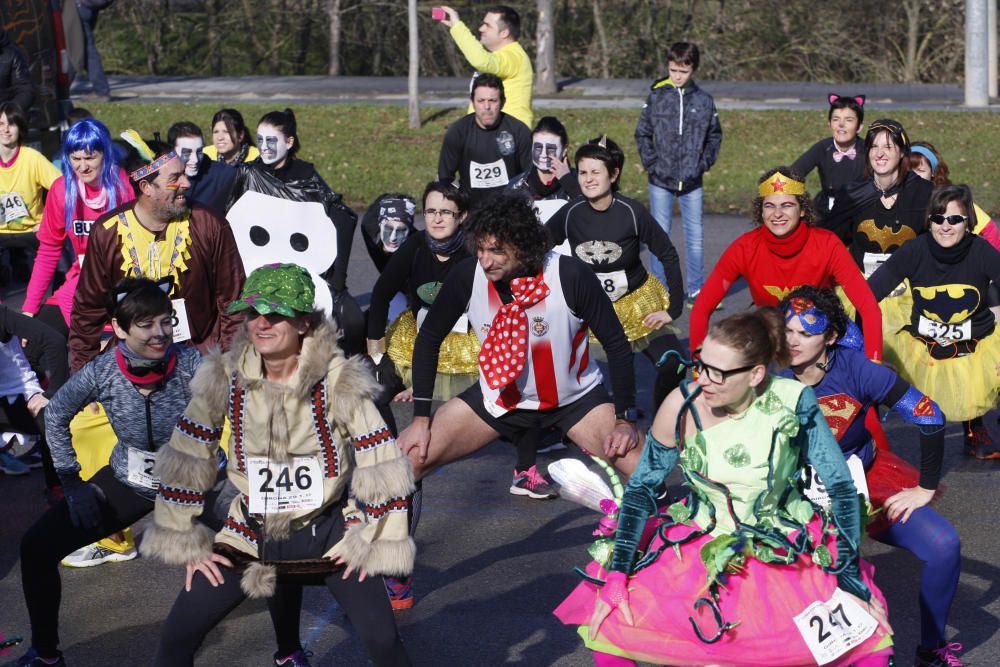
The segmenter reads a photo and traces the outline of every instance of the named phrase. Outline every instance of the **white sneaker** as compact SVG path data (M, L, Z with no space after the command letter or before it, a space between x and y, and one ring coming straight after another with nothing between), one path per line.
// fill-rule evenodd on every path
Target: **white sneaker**
M101 546L95 543L77 550L65 557L61 562L63 566L78 568L93 567L108 562L122 562L134 559L139 555L135 547L123 553L114 551Z

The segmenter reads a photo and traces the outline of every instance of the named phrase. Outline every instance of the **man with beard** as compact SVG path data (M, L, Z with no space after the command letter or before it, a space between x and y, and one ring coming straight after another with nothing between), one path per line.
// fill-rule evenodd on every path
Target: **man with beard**
M438 180L451 183L458 171L459 189L469 195L471 206L476 209L492 194L505 188L512 178L531 167L532 135L527 125L502 111L506 101L503 82L494 74L481 74L474 80L471 95L474 113L465 116L450 126L444 138L439 159Z
M225 313L226 305L238 298L245 276L233 234L225 220L201 204L189 204L187 197L190 185L183 163L174 150L160 142L152 142L152 149L142 141L134 131L128 130L122 136L135 146L145 163L129 173L137 199L113 209L94 223L74 300L69 339L71 369L75 372L99 352L102 329L108 321L107 293L125 277L145 277L153 280L172 276L175 284L170 294L175 309L174 341L190 343L204 352L213 345L226 349L243 317Z

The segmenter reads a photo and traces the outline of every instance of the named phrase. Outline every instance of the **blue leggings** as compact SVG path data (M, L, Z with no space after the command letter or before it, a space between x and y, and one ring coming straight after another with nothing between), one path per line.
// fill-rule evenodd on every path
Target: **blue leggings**
M910 551L924 562L921 577L919 598L921 617L921 647L935 648L943 641L947 618L959 579L960 569L960 538L951 523L929 506L924 506L914 511L906 523L896 521L888 529L874 537L877 541Z

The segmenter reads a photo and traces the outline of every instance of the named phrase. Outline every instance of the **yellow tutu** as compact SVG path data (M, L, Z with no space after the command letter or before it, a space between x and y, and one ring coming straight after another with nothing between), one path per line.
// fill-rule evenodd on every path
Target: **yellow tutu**
M948 421L966 421L983 415L993 409L1000 398L1000 378L997 374L997 366L1000 362L1000 330L994 329L993 333L979 341L974 352L965 356L939 360L932 357L926 343L903 330L893 335L894 345L885 347L885 361L894 366L902 377L938 403Z
M887 357L890 350L896 343L894 335L910 323L913 302L912 295L907 281L906 287L900 295L887 297L878 303L882 314L883 346L883 356ZM845 293L842 287L836 286L835 292L847 313L849 319L853 320L856 315L856 309Z
M478 356L480 348L480 341L473 331L463 334L453 332L449 333L442 343L439 354L437 374L433 399L438 400L449 400L479 380ZM389 327L387 333L387 354L395 365L404 384L408 387L412 387L412 356L417 334L416 320L411 309L406 309Z
M645 349L653 339L667 333L676 333L676 327L666 326L656 330L646 327L642 322L649 313L668 310L670 304L669 295L661 282L647 274L647 279L639 288L625 295L612 304L634 353ZM606 356L598 340L590 331L591 354L599 361L606 362Z

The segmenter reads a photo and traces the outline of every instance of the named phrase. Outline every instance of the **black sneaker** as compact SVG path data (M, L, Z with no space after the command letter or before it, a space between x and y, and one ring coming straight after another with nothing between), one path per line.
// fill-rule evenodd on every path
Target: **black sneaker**
M957 652L963 650L963 645L956 642L944 643L934 649L928 649L918 646L914 663L915 667L961 667L965 664L957 657Z
M17 661L16 667L66 667L66 663L61 653L56 658L50 659L43 658L39 656L35 648L31 647L28 652Z
M555 498L557 495L552 485L542 476L537 471L536 466L532 466L524 471L519 471L515 469L512 483L510 489L510 493L514 495L528 496L533 499L548 499Z
M311 667L309 659L314 654L301 648L283 658L279 657L277 653L274 654L274 665L281 667Z

